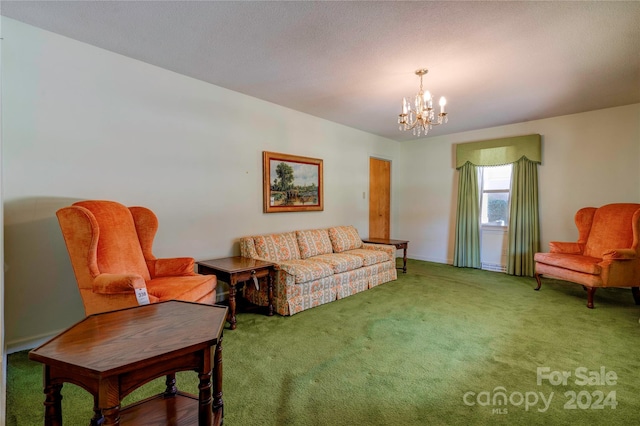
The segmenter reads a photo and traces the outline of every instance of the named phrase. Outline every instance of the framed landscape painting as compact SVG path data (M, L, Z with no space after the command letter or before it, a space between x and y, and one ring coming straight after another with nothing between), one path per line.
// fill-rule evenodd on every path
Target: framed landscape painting
M263 151L263 201L265 213L305 211L323 211L323 160L285 154Z

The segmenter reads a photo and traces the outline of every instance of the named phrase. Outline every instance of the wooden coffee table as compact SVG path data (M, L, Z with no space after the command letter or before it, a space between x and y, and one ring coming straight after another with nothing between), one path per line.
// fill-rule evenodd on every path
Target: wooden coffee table
M403 249L403 265L402 269L403 273L406 273L407 267L406 269L407 257L407 250L409 241L405 240L400 240L380 238L369 238L361 240L366 243L392 245L396 247L396 249Z
M236 312L236 303L237 285L244 282L255 279L266 278L267 282L268 300L267 316L273 316L273 283L272 274L275 265L273 263L245 257L238 256L207 260L197 262L199 274L211 274L216 275L217 279L225 282L229 284L229 319L230 327L233 331L237 325Z
M94 395L94 415L90 425L156 425L160 424L209 426L223 424L222 375L222 337L227 311L227 307L176 301L163 302L89 316L51 340L28 353L30 359L44 364L45 407L44 426L62 425L61 390L65 382L74 383ZM121 409L121 400L132 391L151 380L163 376L167 377L165 392ZM199 379L198 397L176 390L175 371L197 371ZM214 385L212 396L212 374Z

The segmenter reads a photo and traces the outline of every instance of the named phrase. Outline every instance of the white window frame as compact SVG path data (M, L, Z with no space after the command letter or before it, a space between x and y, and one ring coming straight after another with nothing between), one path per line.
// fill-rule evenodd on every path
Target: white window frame
M480 215L479 220L481 228L484 227L490 227L491 229L502 228L507 229L510 216L511 188L509 183L509 188L505 189L484 189L484 169L495 166L479 166L478 169L478 181L480 196ZM507 219L503 225L500 225L489 222L483 222L483 207L485 196L485 194L492 194L490 193L498 194L502 193L507 194Z

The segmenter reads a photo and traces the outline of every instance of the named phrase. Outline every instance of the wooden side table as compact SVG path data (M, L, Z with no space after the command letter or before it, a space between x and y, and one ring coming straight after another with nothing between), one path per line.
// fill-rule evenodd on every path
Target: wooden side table
M272 316L274 311L273 306L273 283L272 274L274 270L274 263L239 256L207 260L197 262L199 274L211 274L216 275L217 279L221 280L229 284L229 321L231 330L235 329L237 324L236 313L236 301L237 285L247 281L266 277L267 281L268 301L268 308L267 315Z
M168 301L89 316L51 340L28 353L30 359L44 364L45 408L44 425L49 426L62 425L61 390L65 382L74 383L94 395L94 416L91 420L91 426L161 424L210 426L223 424L222 377L222 337L227 311L227 307L178 301ZM121 400L132 391L151 380L167 375L166 388L164 393L130 405L121 409ZM174 373L178 371L196 371L199 377L198 396L177 391Z
M409 240L400 240L380 238L368 238L361 241L368 243L379 244L392 245L396 247L396 249L403 249L403 267L397 269L402 269L403 273L406 273L407 253L408 246Z

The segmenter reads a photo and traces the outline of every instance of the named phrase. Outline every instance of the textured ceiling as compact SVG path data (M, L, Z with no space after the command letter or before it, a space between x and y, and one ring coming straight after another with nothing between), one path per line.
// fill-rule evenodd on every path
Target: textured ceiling
M414 70L429 67L424 86L436 96L446 96L450 123L430 130L429 136L458 132L636 103L640 102L640 2L359 2L197 1L1 1L1 15L225 88L395 140L415 139L410 132L399 132L396 123L402 96L414 96L419 82Z

